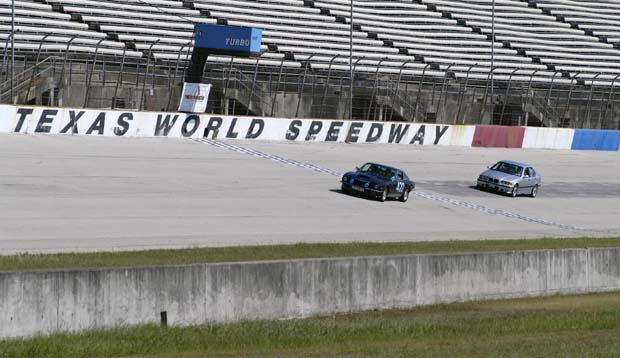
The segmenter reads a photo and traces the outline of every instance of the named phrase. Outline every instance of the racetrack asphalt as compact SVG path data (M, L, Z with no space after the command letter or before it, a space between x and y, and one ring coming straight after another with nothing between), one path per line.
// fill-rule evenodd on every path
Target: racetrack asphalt
M55 135L4 135L0 139L0 254L23 252L107 251L167 248L277 244L304 242L401 241L460 240L598 236L620 236L620 154L615 152L362 144L240 141L213 142L198 140L84 137ZM404 169L417 184L417 193L406 204L393 200L384 203L341 194L338 174L353 169L367 161L385 163ZM530 163L542 174L543 185L537 198L522 197L512 198L475 189L475 180L480 172L502 158Z

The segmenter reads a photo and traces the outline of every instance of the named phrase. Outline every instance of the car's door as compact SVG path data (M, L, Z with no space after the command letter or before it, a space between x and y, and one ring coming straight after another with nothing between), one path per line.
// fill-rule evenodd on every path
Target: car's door
M532 168L530 167L526 167L524 171L522 183L523 183L520 187L525 190L525 189L530 190L531 188L534 184L534 173Z
M393 185L394 188L393 195L398 196L402 195L402 194L405 189L405 184L406 186L404 175L402 171L397 171L395 175L395 179Z
M532 176L532 185L540 185L540 178L539 174L535 171L533 167L530 167L531 172Z

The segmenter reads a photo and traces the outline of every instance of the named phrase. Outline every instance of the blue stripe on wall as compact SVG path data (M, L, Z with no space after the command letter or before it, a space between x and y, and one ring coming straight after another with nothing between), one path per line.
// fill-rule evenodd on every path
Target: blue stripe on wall
M572 144L571 149L576 150L600 150L615 151L620 150L620 131L616 130L602 130L580 129L575 129L575 131Z

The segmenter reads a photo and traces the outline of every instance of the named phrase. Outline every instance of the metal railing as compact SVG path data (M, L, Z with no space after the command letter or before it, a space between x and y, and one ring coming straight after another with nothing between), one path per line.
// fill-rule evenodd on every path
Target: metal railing
M353 78L348 70L332 66L338 56L333 56L328 67L314 68L310 58L299 67L287 67L282 59L280 66L264 65L257 59L254 63L208 62L204 74L204 81L212 83L213 87L208 106L210 113L224 114L368 120L394 120L464 124L481 123L514 125L567 126L578 128L618 128L620 113L618 90L620 74L614 78L597 73L586 78L582 73L567 74L559 72L545 78L532 73L528 80L514 76L515 70L501 80L492 81L471 74L471 69L455 76L449 64L442 71L444 76L429 75L428 66L421 72L404 71L405 62L398 73L383 73L380 60L376 66L357 66ZM42 57L39 52L33 57L20 59L18 68L11 82L4 60L0 80L0 103L39 104L45 91L57 91L53 105L98 108L123 108L137 110L176 110L188 61L160 61L150 57L142 58L94 56L84 57L68 52L61 55ZM353 98L349 98L349 87L353 84ZM10 98L10 93L16 93L15 98Z

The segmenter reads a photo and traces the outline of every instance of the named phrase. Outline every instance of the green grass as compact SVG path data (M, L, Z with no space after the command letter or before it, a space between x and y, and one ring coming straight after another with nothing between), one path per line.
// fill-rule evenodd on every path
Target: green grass
M56 335L50 337L0 342L0 358L41 357L125 357L186 358L211 357L489 357L620 357L620 293L599 294L462 303L446 305L426 306L408 310L387 310L300 320L247 322L234 324L199 326L186 328L163 328L152 326L89 332L77 335Z
M529 250L597 247L620 247L620 238L567 238L564 239L514 240L463 241L381 243L321 244L306 244L286 245L188 249L174 250L157 250L126 252L95 253L45 254L40 255L26 254L7 256L0 256L0 271L23 270L39 270L98 267L147 266L159 265L270 260L359 256L470 252L515 250Z

